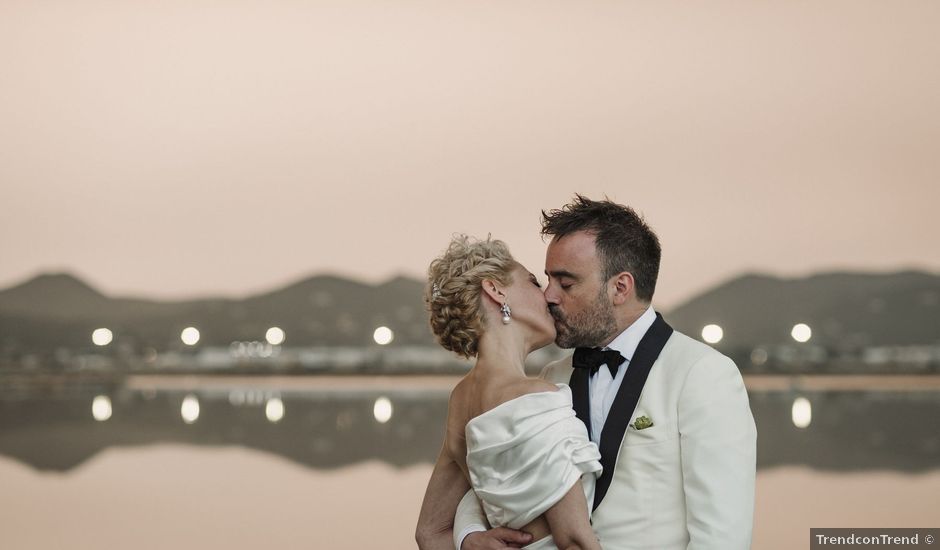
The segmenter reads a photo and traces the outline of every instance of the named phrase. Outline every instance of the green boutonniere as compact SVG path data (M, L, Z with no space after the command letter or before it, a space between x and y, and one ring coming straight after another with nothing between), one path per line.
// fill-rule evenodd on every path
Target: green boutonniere
M637 430L642 430L653 426L653 423L649 417L645 416L639 416L632 425L631 423L630 426Z

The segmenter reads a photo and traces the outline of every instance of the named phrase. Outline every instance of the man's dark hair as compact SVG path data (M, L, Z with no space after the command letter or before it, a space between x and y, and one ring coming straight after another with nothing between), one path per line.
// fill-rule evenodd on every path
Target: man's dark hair
M550 235L559 238L580 231L585 231L594 235L597 249L603 267L605 280L625 271L634 275L637 298L647 302L652 300L657 280L661 256L661 247L656 234L632 208L614 203L607 198L602 201L594 201L577 193L575 199L561 209L542 211L542 236Z

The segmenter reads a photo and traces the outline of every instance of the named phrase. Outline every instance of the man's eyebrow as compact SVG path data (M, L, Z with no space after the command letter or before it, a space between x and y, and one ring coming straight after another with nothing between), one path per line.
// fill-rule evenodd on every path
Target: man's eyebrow
M569 271L563 270L547 271L546 269L545 273L550 277L559 278L567 278L577 280L580 278Z

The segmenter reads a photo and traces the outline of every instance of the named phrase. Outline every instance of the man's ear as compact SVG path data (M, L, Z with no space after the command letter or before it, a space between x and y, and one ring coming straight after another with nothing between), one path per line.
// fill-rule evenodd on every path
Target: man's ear
M483 294L493 300L498 305L502 305L507 300L502 286L496 281L492 279L484 279L482 282Z
M612 300L614 305L622 305L631 297L635 295L635 280L633 276L630 272L621 272L614 277L610 283L613 287L613 291Z

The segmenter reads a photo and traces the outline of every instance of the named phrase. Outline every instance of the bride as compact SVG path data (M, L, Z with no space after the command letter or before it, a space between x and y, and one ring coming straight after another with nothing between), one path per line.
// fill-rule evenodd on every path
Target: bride
M531 539L512 541L520 544L534 540L526 548L600 550L600 545L589 523L596 477L601 474L600 454L595 444L590 441L584 424L574 416L570 387L525 376L524 362L528 354L555 340L554 320L535 276L512 258L505 244L497 239L475 240L461 236L454 238L445 253L430 264L426 297L432 330L443 347L467 358L476 357L476 364L452 391L449 402L444 442L426 490L415 535L420 549L454 548L453 519L461 498L478 498L491 526L522 530L531 534ZM515 534L507 529L507 540Z

